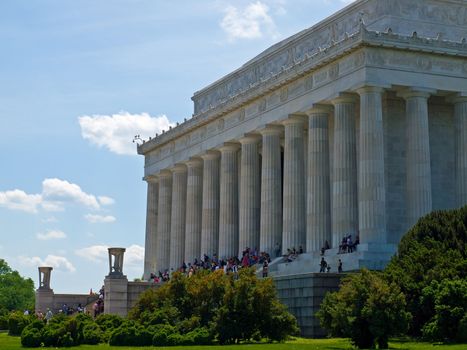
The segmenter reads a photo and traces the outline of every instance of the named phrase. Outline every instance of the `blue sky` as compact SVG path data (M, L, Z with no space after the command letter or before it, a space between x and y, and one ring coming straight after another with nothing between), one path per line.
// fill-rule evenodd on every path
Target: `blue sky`
M131 280L142 275L145 228L146 185L141 179L143 175L143 158L137 155L132 139L136 133L146 138L191 115L193 111L191 97L193 93L240 66L274 43L314 24L352 1L341 0L236 0L163 1L155 0L70 1L56 0L3 0L0 4L0 257L6 259L11 266L38 283L37 265L46 264L54 267L51 284L56 293L85 293L99 288L108 269L106 246L122 246L127 248L124 271Z

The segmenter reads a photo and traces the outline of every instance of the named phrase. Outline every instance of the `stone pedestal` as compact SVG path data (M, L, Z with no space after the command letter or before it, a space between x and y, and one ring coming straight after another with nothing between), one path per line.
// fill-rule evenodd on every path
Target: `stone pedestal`
M54 304L54 293L52 289L40 288L36 290L35 297L35 310L36 312L40 311L45 314L48 308L52 309Z
M105 293L104 298L104 314L113 314L125 317L128 312L128 279L124 276L115 277L113 276L106 276L104 283L104 289Z

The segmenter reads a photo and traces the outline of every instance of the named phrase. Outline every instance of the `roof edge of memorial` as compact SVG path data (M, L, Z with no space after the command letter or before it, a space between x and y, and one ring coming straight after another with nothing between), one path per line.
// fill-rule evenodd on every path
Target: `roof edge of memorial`
M412 36L407 36L396 34L389 28L387 32L368 31L362 22L358 32L347 36L342 40L331 45L310 56L306 56L302 61L294 61L292 65L284 69L280 73L262 81L249 89L224 101L208 110L203 112L167 131L147 141L137 147L138 154L144 155L176 138L184 135L196 128L208 123L220 116L224 115L294 80L352 51L364 46L381 47L446 55L450 56L467 57L467 43L465 38L460 38L459 42L444 40L440 37L432 38L419 37L415 31Z

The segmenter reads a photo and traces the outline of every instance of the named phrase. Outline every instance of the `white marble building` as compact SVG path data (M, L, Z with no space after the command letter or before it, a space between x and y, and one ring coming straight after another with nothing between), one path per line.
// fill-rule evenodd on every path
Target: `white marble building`
M369 254L360 256L360 266L368 266L382 252L393 252L402 235L421 216L433 210L453 208L467 203L467 0L359 0L319 23L271 47L233 72L194 94L194 115L182 124L138 146L138 153L145 156L145 179L148 183L145 273L174 268L207 254L217 253L221 257L237 256L247 245L271 253L278 241L283 249L301 246L309 253L318 251L326 239L335 247L344 234L359 235L362 244L359 249Z

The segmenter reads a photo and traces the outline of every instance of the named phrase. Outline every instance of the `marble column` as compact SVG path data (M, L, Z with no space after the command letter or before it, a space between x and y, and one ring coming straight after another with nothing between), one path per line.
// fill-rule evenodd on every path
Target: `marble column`
M186 263L192 263L195 259L195 258L199 260L201 256L201 241L202 219L202 197L203 193L202 189L203 181L203 162L201 158L194 158L186 162L187 168L187 183L186 206L185 248L185 257L184 259Z
M386 207L384 154L382 106L382 97L384 90L379 87L366 86L358 90L360 97L360 106L359 167L358 195L359 203L358 211L359 215L359 232L361 242L368 243L387 243L386 226Z
M282 122L285 127L284 157L283 210L282 247L282 253L285 254L288 248L294 248L298 250L300 246L306 250L306 203L305 180L304 147L304 137L305 117L300 115L292 115L286 120Z
M333 169L332 192L332 231L333 233L332 246L337 248L343 236L351 234L354 239L358 231L358 211L356 145L356 96L344 93L333 101L335 111L334 118L334 146Z
M177 164L171 169L173 178L171 220L170 243L170 268L175 271L180 268L184 260L185 252L185 230L186 208L187 182L187 167L183 164Z
M147 202L146 225L145 245L144 268L143 278L146 280L149 279L151 273L155 273L157 270L156 260L157 236L158 192L158 187L157 178L154 176L148 176L144 179L147 181Z
M259 248L260 239L260 173L259 150L259 143L261 139L261 135L249 134L239 140L241 144L240 186L239 207L239 246L238 254L240 257L242 252L246 247L255 248Z
M240 146L235 143L226 143L219 149L221 153L220 174L220 196L219 229L219 258L229 258L237 255L238 251L238 236L239 232L238 227L238 161L237 152Z
M202 155L203 161L203 188L202 211L201 251L200 259L202 255L207 254L210 258L215 253L219 253L219 178L220 156L220 152L216 151L209 151Z
M162 272L169 269L170 261L170 245L171 223L172 190L172 173L168 170L163 170L157 175L159 186L158 215L157 218L157 232L156 255L156 264L157 270Z
M260 131L262 135L262 160L261 183L261 206L260 229L260 250L269 253L271 257L275 257L275 248L277 244L281 245L282 241L282 200L281 167L281 156L280 137L282 133L282 127L276 126L270 126Z
M409 227L413 226L418 220L422 216L432 211L431 167L430 160L429 125L428 118L428 99L430 95L427 91L411 89L400 94L406 101L406 109L407 171L407 223Z
M309 118L308 141L308 177L307 181L308 185L307 202L307 227L306 246L308 252L318 251L323 247L326 240L332 245L331 223L330 170L329 143L329 115L332 111L332 107L324 105L317 105L312 109L307 112Z
M457 196L456 200L458 208L467 204L467 93L461 93L453 100L455 111L455 128L456 132L455 143L456 167L455 171L456 175L456 192Z

